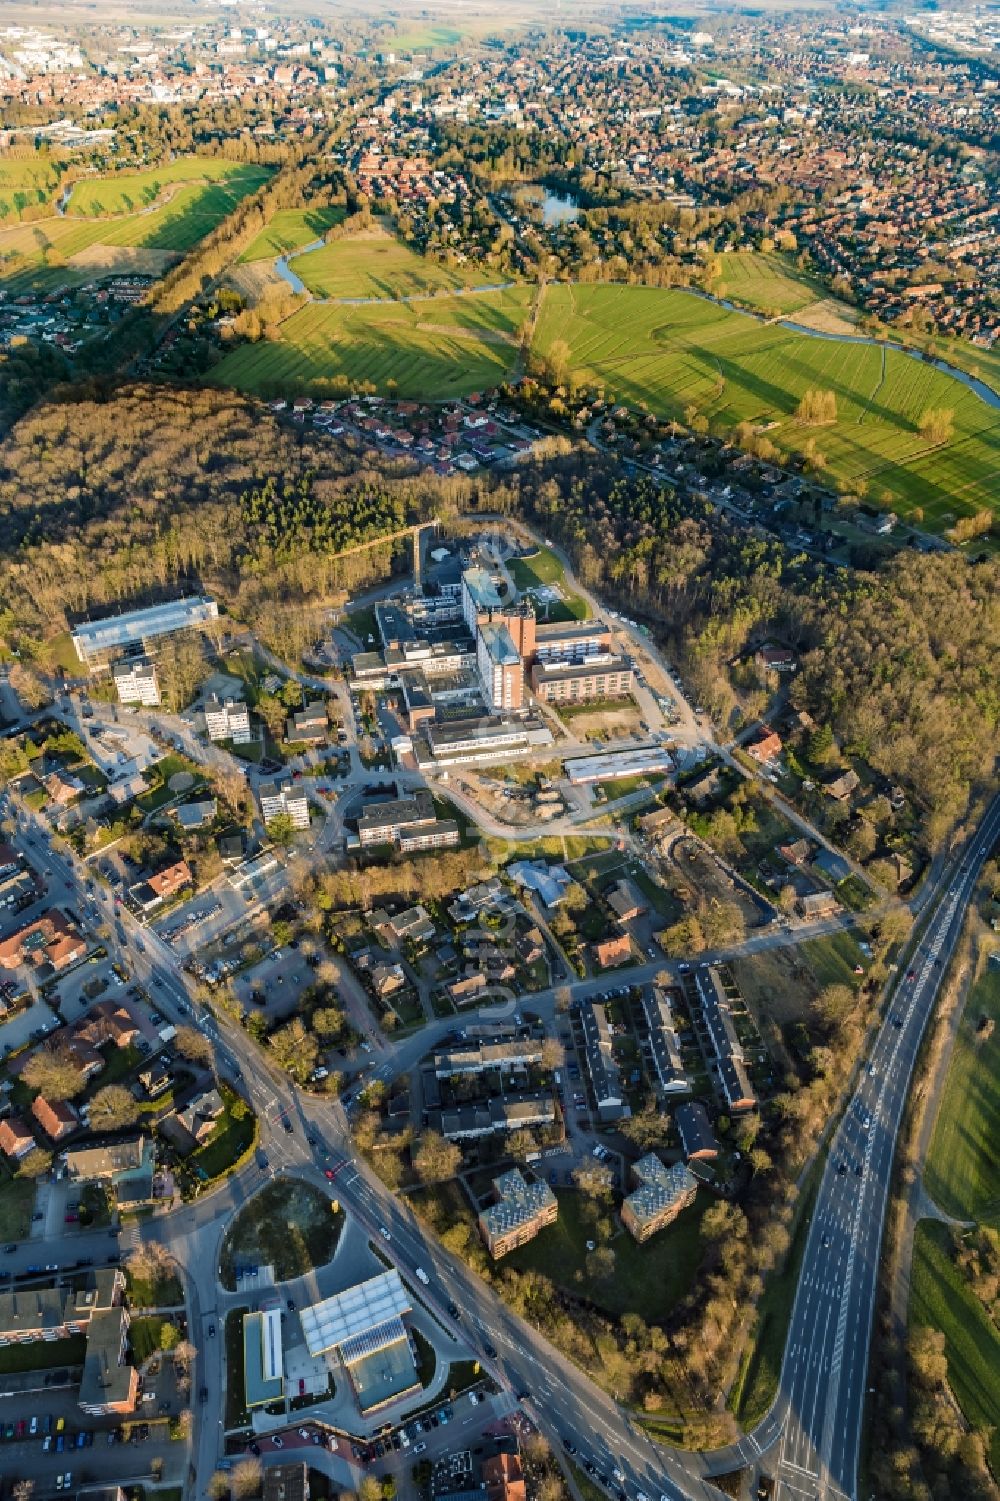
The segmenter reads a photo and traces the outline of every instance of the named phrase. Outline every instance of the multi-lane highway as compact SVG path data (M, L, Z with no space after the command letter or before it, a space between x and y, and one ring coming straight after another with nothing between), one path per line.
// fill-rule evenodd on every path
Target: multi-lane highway
M711 1456L667 1450L656 1445L613 1400L556 1351L431 1235L351 1150L349 1123L340 1102L298 1093L242 1030L196 1010L172 948L119 913L130 967L155 990L158 1004L177 1021L193 1019L215 1042L219 1067L246 1090L261 1120L262 1155L215 1193L142 1230L176 1249L188 1278L194 1340L199 1349L195 1383L208 1394L199 1406L194 1463L198 1494L205 1495L221 1442L224 1378L216 1276L221 1235L235 1208L258 1186L263 1175L292 1170L325 1185L324 1170L337 1167L336 1195L395 1262L447 1331L475 1352L556 1443L572 1443L577 1461L592 1466L611 1493L673 1498L718 1496L706 1477L766 1453L782 1501L854 1496L879 1251L894 1148L916 1054L981 865L1000 833L1000 806L996 803L951 869L942 872L923 937L892 999L854 1096L832 1140L804 1256L777 1400L766 1420L739 1444ZM75 859L46 845L44 863L70 887L83 879ZM417 1265L429 1272L430 1286L424 1289L414 1276ZM278 1125L288 1115L291 1133Z

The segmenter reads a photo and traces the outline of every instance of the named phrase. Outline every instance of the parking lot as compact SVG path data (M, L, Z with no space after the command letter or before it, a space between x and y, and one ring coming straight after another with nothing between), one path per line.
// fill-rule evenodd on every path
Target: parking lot
M296 1010L299 997L305 989L315 983L315 972L300 949L288 947L277 950L237 977L234 983L235 992L241 1002L262 1011L269 1020L282 1019Z

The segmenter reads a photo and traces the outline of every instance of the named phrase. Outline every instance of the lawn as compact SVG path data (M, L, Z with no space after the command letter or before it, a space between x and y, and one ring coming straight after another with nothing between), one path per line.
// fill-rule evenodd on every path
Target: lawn
M704 1252L699 1231L701 1216L710 1201L703 1193L676 1221L640 1246L623 1230L610 1242L615 1255L615 1273L606 1280L591 1279L586 1273L586 1243L594 1229L583 1213L584 1197L574 1189L558 1189L559 1219L527 1244L511 1253L502 1263L523 1271L537 1270L572 1295L585 1297L616 1318L630 1311L649 1321L662 1321L690 1288Z
M83 1364L86 1346L86 1338L83 1334L53 1341L37 1340L27 1344L16 1344L0 1347L0 1375L55 1368L60 1366L77 1367Z
M343 1223L342 1212L333 1213L328 1196L305 1183L278 1181L267 1186L248 1203L236 1218L225 1239L221 1259L221 1278L224 1286L234 1291L236 1265L272 1265L276 1281L292 1280L317 1266L325 1265L332 1258Z
M562 563L551 549L543 547L528 556L509 560L508 569L515 584L519 591L529 593L552 586L563 587L565 573ZM566 592L561 600L540 607L541 618L548 621L586 620L590 613L585 601L577 595Z
M240 257L240 264L276 258L301 249L322 238L327 231L344 219L344 209L337 207L305 207L277 211Z
M296 260L295 271L309 290L319 298L342 299L396 299L408 296L423 296L469 287L494 285L501 279L497 273L485 271L471 265L448 267L425 257L390 235L378 233L341 238Z
M309 304L282 323L280 339L238 346L212 370L212 382L263 395L301 391L319 395L368 384L383 392L425 399L443 399L489 388L506 378L516 359L514 333L528 308L529 288L407 303L377 302L363 306ZM297 272L312 257L296 261Z
M141 1365L161 1349L160 1339L164 1322L171 1322L158 1317L141 1317L131 1319L129 1330L129 1339L136 1364Z
M0 222L11 222L20 218L26 209L48 202L56 190L66 164L62 160L53 158L46 152L39 152L29 158L0 160Z
M1000 966L989 964L971 989L962 1018L924 1172L924 1185L938 1206L957 1218L984 1220L1000 1226L1000 1155L996 1149L1000 1133ZM995 1027L988 1040L979 1035L980 1022L990 1019Z
M222 1085L220 1092L226 1102L226 1107L207 1142L187 1159L187 1164L203 1182L215 1179L236 1165L252 1145L256 1137L257 1119L249 1107L245 1114L238 1116L231 1111L236 1097Z
M536 332L536 347L544 354L558 338L570 344L572 369L578 378L602 386L609 398L679 419L693 407L720 433L743 421L769 425L769 435L779 448L793 453L812 439L834 480L850 486L862 482L902 514L922 506L927 526L942 531L957 517L997 505L996 475L1000 470L1000 414L953 377L901 352L816 337L761 323L681 290L603 285L579 287L554 283L545 290ZM793 415L800 398L809 387L833 390L837 400L837 421L814 429L800 426ZM922 416L929 408L952 410L954 435L940 447L930 448L917 430Z
M854 975L854 966L864 960L855 940L849 932L840 931L791 947L769 949L730 962L738 986L755 1016L770 1019L780 1026L803 1018L822 989L831 984L844 984L855 990L861 977Z
M768 315L791 314L827 295L825 288L795 267L792 257L776 252L737 251L724 253L720 258L722 270L721 280L713 284L712 290L715 295L758 310Z
M975 1428L991 1430L990 1462L995 1474L1000 1466L1000 1382L996 1379L1000 1364L1000 1329L991 1321L980 1302L964 1283L950 1256L951 1230L940 1222L923 1220L918 1224L914 1238L910 1291L909 1320L911 1327L924 1325L945 1333L948 1383L967 1421Z
M178 1308L183 1306L184 1300L183 1290L179 1277L173 1273L153 1279L140 1279L133 1276L126 1265L126 1270L129 1304L136 1308Z
M0 1179L0 1241L14 1241L25 1239L29 1234L35 1199L35 1183L32 1179L9 1178L4 1174Z

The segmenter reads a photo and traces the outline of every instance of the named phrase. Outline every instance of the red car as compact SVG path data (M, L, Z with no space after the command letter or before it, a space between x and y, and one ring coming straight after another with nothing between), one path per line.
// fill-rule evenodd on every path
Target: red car
M329 1168L324 1170L325 1176L329 1181L333 1181L336 1175L335 1171Z

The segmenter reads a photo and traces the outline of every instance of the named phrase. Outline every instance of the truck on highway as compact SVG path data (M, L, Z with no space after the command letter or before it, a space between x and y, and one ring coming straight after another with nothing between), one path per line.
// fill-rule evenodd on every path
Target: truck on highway
M422 1267L417 1266L415 1269L415 1275L422 1284L429 1285L430 1280L428 1275Z

